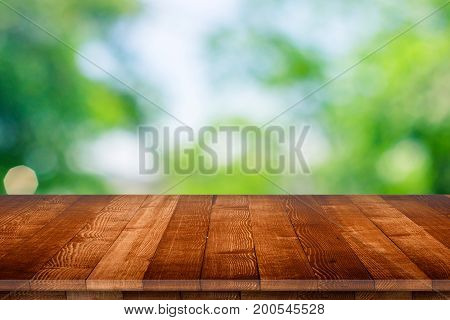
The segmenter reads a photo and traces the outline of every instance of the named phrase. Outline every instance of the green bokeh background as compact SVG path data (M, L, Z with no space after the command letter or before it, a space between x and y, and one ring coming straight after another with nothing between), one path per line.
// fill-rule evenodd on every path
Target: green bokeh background
M313 175L281 176L268 176L274 183L256 175L235 174L227 177L222 171L213 176L196 174L172 189L169 193L244 193L255 194L292 192L301 193L450 193L450 9L448 5L423 23L400 37L309 99L307 111L301 104L287 115L290 124L313 123L319 125L325 134L329 148L328 160L312 166ZM97 81L87 77L80 70L75 53L0 3L0 176L4 176L11 167L24 164L36 170L39 181L38 193L120 193L125 191L110 184L104 176L79 170L71 164L72 150L79 142L93 140L103 133L119 128L135 134L137 125L166 117L157 110L143 107L134 93L114 81ZM295 8L295 1L242 1L240 23L213 30L203 40L212 82L219 88L228 83L249 83L269 91L292 94L298 89L299 98L417 21L401 11L420 11L422 17L445 2L439 1L409 1L406 9L380 1L370 2L392 21L343 57L326 56L309 45L304 45L272 28L267 22L281 4L289 3ZM110 30L118 19L125 17L131 18L139 12L140 4L133 0L50 0L42 1L20 0L10 4L77 49L90 39L103 39L113 53L120 56L120 39L111 38ZM173 175L160 178L156 185L149 184L141 193L159 193L181 180L182 176ZM357 4L354 0L334 2L336 16L345 19L346 12ZM160 87L145 83L146 94L154 96ZM253 124L251 119L228 119L226 123ZM317 1L317 14L328 5L326 1ZM285 108L285 101L281 99L278 113ZM125 61L131 57L121 56Z

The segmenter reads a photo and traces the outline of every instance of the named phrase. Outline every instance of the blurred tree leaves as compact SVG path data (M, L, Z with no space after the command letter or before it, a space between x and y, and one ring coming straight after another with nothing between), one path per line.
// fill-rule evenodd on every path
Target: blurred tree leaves
M93 193L109 191L107 185L97 177L80 172L71 165L70 147L85 139L91 138L99 133L114 127L133 128L140 117L140 112L133 97L109 86L89 79L80 73L75 53L31 24L22 17L0 3L0 174L3 176L9 168L21 164L25 164L36 170L40 184L38 193L55 192ZM10 3L16 9L75 48L92 38L105 36L112 23L121 15L130 13L138 7L135 0L72 0L62 1L50 0L40 1L22 0Z
M330 146L327 158L313 167L313 175L307 179L301 176L286 180L292 186L311 182L316 193L450 193L450 66L448 58L450 54L449 35L450 9L448 5L432 17L396 40L307 101L300 107L305 110L319 102L319 107L313 108L311 113L303 112L301 117L293 109L285 118L285 123L291 124L307 121L318 123L326 135ZM223 72L230 70L230 74L237 69L244 73L243 77L269 88L299 88L299 100L305 87L319 84L350 65L444 3L437 0L417 0L393 5L380 1L371 3L385 19L395 17L394 21L387 20L382 28L341 59L344 63L323 59L320 54L302 44L302 39L287 33L273 31L274 19L284 4L288 3L294 11L295 2L286 0L278 2L267 1L263 3L246 2L238 26L224 27L211 37L210 46L213 58L221 59L213 63L219 79L227 79ZM351 0L341 0L340 6L349 10L356 4ZM316 9L327 6L326 1L318 1ZM346 17L344 9L337 17L345 22ZM317 17L321 16L321 10L316 10ZM279 112L285 110L280 106Z
M225 80L236 80L240 77L250 76L251 80L255 80L269 88L290 85L294 85L306 81L311 82L321 78L322 72L320 55L312 50L298 45L286 38L281 34L268 30L264 32L251 29L247 34L235 33L230 30L221 30L211 37L209 41L209 48L212 56L216 59L223 59L219 65L220 70L215 70L221 72L219 76Z
M450 160L450 90L449 83L450 75L448 31L442 30L433 35L424 37L414 32L401 38L358 68L349 78L337 84L333 91L332 98L345 93L346 97L340 104L338 99L329 102L320 112L333 147L333 159L327 165L319 169L317 176L322 180L322 186L327 186L334 192L418 193L448 193L450 184L449 168Z
M320 125L328 140L330 149L325 159L312 167L313 175L309 177L270 177L278 183L286 182L293 186L307 183L307 190L323 193L449 193L450 179L450 96L450 66L449 61L450 10L449 6L398 39L340 79L303 103L301 108L285 115L289 124L311 121ZM81 73L74 53L0 3L0 176L10 168L23 163L36 170L40 183L39 192L101 193L110 191L102 178L81 172L73 165L71 147L113 128L134 129L142 115L133 96L120 90L115 85L88 79ZM386 24L344 57L332 60L295 33L286 33L286 25L295 31L301 25L287 13L297 11L299 2L293 0L273 1L248 0L234 25L221 28L211 36L208 43L213 63L214 76L221 80L256 84L264 90L281 92L285 89L297 93L299 98L413 23L443 3L439 0L424 0L404 1L393 4L384 1L364 2L360 5L378 8ZM76 48L93 39L109 41L111 27L119 17L134 14L138 6L138 0L41 0L8 0L18 10ZM214 178L195 175L175 190L192 193L277 193L281 190L259 176L229 175L220 172ZM344 21L359 1L343 0L331 3L320 0L313 4L318 23L327 23L321 8L333 7L335 18ZM254 124L250 118L244 124ZM333 40L332 34L326 36Z

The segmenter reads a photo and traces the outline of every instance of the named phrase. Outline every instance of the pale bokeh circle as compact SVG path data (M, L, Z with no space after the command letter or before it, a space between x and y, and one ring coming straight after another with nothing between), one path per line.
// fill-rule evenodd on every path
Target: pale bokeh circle
M20 165L22 166L17 166L10 169L5 176L4 180L4 184L5 188L7 194L13 195L22 194L34 194L38 186L38 180L34 170L26 166Z

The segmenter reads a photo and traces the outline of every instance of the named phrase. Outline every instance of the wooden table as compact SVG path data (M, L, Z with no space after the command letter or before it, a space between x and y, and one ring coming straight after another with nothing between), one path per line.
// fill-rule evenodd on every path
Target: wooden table
M50 196L0 196L0 289L2 298L53 298L189 299L228 298L232 299L291 298L445 298L450 294L450 199L448 195L417 196L157 196L150 195L98 196Z

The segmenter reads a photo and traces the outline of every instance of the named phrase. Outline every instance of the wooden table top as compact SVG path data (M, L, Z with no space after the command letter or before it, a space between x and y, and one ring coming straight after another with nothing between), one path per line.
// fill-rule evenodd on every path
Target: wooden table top
M446 195L415 196L165 196L126 195L120 196L0 196L0 290L174 290L178 291L261 290L299 291L332 290L433 290L450 291L450 197Z

